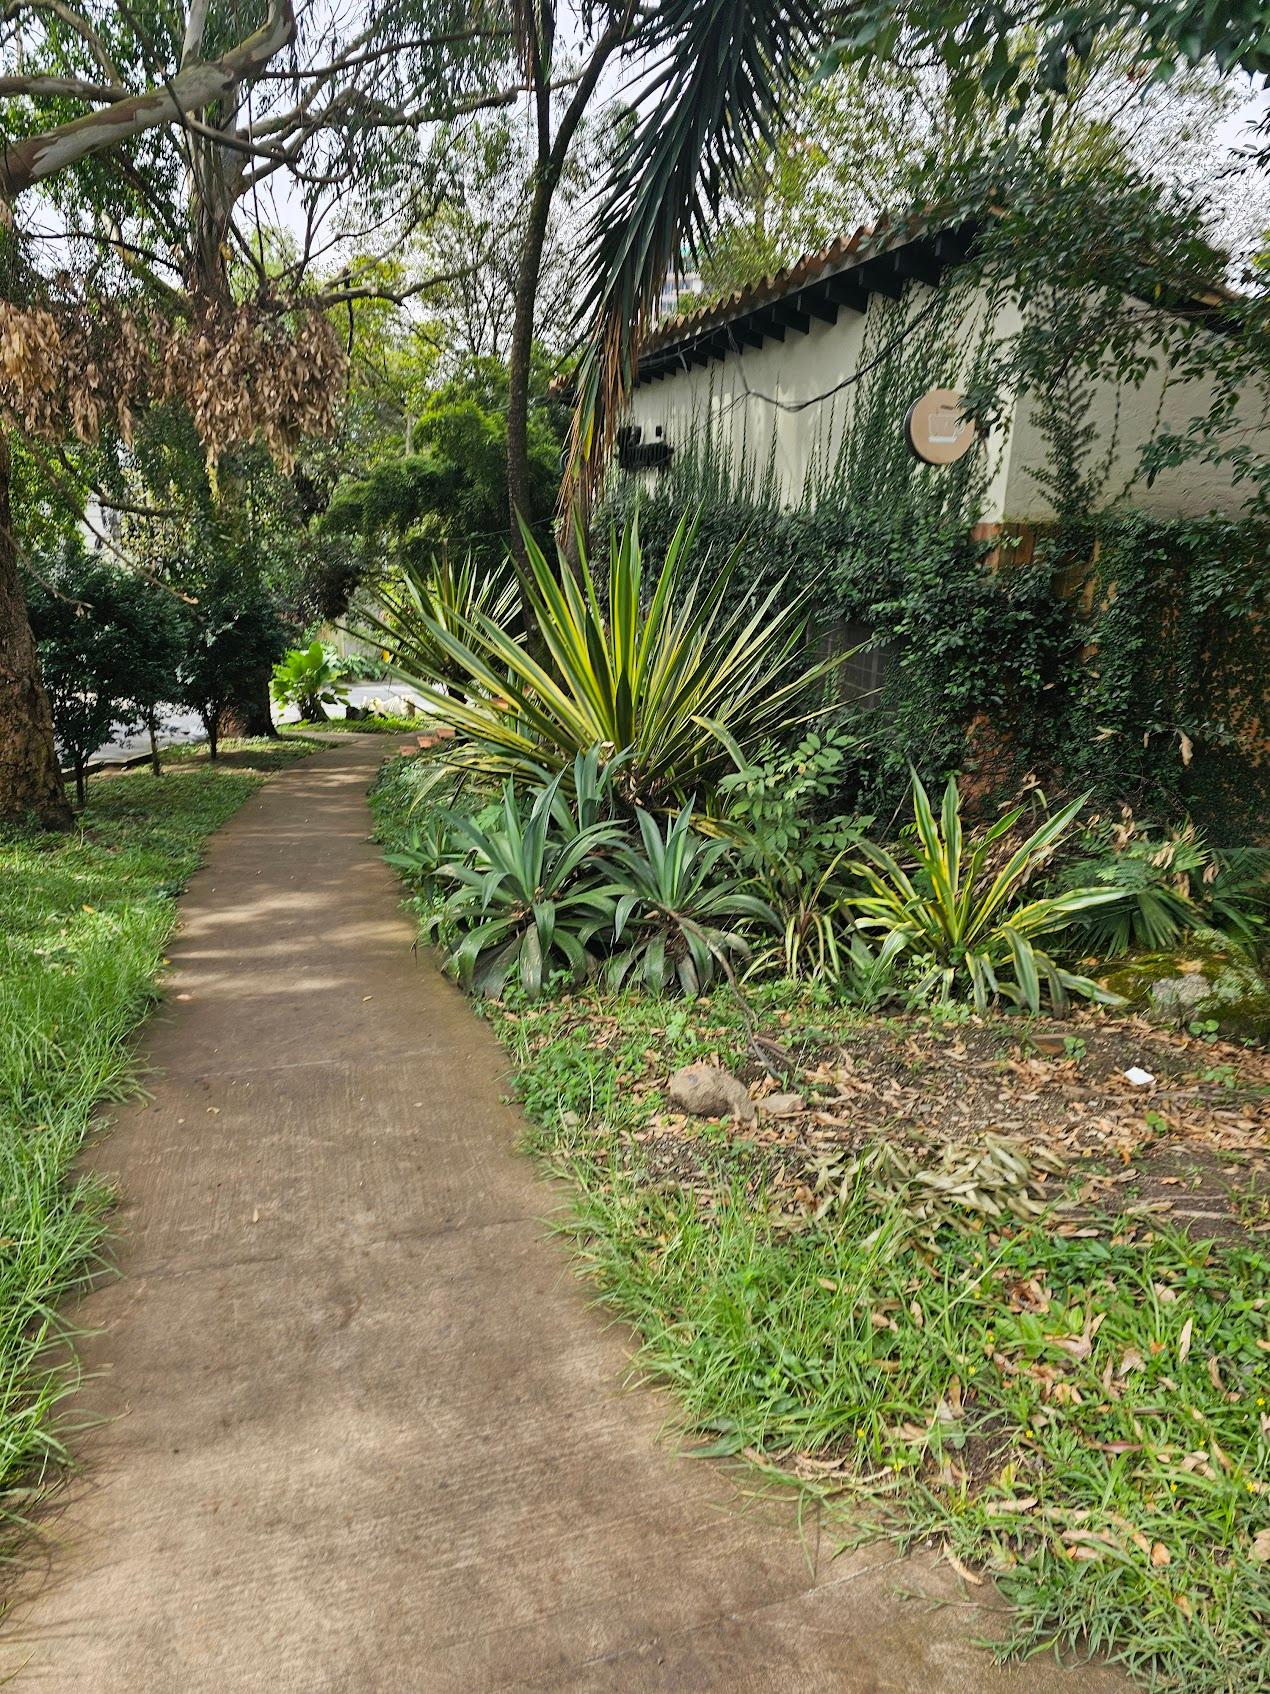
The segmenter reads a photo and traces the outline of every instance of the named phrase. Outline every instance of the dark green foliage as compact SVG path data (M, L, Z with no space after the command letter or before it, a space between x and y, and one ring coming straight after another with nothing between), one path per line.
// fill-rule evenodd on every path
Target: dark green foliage
M1190 823L1179 830L1162 832L1130 824L1092 834L1083 845L1084 850L1064 865L1058 879L1060 887L1101 886L1122 891L1122 903L1104 910L1077 927L1080 949L1102 959L1117 958L1132 950L1163 951L1176 945L1184 935L1201 928L1221 932L1230 942L1255 947L1270 926L1270 851L1246 846L1217 854Z
M540 995L554 969L581 981L596 964L588 945L594 931L612 926L613 903L585 866L588 859L617 844L621 834L613 825L598 823L579 829L560 792L562 774L557 774L547 785L520 795L510 780L505 783L501 803L489 823L452 813L452 856L436 868L436 879L453 890L430 918L430 932L458 936L447 961L464 985L485 996L498 997L514 974L528 999Z
M139 721L152 729L158 705L176 694L181 632L176 600L158 586L97 556L87 558L72 544L62 556L30 583L29 608L45 683L52 701L58 741L74 767L78 799L84 802L86 762L108 738L112 725L122 721Z
M506 481L507 467L506 376L494 361L480 360L467 375L436 391L412 429L408 450L399 456L381 458L362 477L338 484L320 528L325 533L360 540L363 574L375 575L398 555L424 570L432 553L447 548L473 557L486 569L504 565L508 532ZM558 486L563 427L540 382L529 423L530 509L524 517L538 531L549 525Z
M286 646L285 635L269 597L258 581L226 569L203 585L197 604L187 609L184 650L179 675L180 698L200 715L207 732L211 757L216 759L222 722L228 710L262 671L268 673Z
M1004 721L1014 734L1004 786L1045 757L1057 739L1068 688L1079 667L1080 636L1067 606L1054 595L1049 567L1028 565L994 575L985 562L986 546L971 539L966 524L896 524L869 520L832 503L789 511L736 499L702 511L699 547L711 558L741 546L740 592L752 598L788 574L790 592L810 587L818 612L813 624L823 637L843 645L851 623L896 647L877 707L851 716L861 745L841 798L886 820L903 802L913 766L927 781L939 783L948 771L973 767L965 730L978 714ZM667 542L674 510L656 497L641 504L639 524L654 558Z
M1219 519L1167 520L1132 512L1057 537L1049 549L1053 558L1094 556L1091 612L1076 619L1082 641L1094 649L1090 664L1080 668L1063 729L1062 760L1076 781L1130 801L1136 809L1163 816L1190 812L1219 845L1264 829L1270 790L1270 762L1256 751L1266 734L1266 678L1270 665L1270 625L1264 612L1270 558L1270 524Z
M742 546L741 591L752 596L788 574L790 591L812 587L818 628L845 642L845 624L859 625L895 648L876 709L852 720L862 739L857 768L841 797L887 820L904 801L910 764L930 784L956 769L979 779L984 792L1008 796L1030 771L1059 792L1090 787L1101 802L1124 802L1156 815L1192 814L1219 846L1265 828L1270 762L1255 751L1264 730L1264 679L1270 664L1270 630L1263 609L1270 531L1256 521L1158 519L1133 512L1055 528L1026 565L1004 561L994 570L964 521L924 523L916 513L896 524L862 518L833 501L784 512L769 498L714 499L701 515L698 546L715 558ZM656 493L640 503L640 530L652 557L666 545L678 507ZM1093 586L1085 600L1058 592L1059 575L1092 560Z
M1150 0L1145 5L1122 0L982 0L910 0L901 8L892 0L865 0L835 18L834 39L824 58L826 66L894 57L902 35L908 52L943 64L950 73L953 109L967 118L984 97L1020 108L1031 99L1066 93L1070 73L1087 58L1101 33L1122 30L1140 31L1142 60L1158 80L1167 80L1179 62L1195 64L1212 57L1223 73L1239 68L1253 76L1270 71L1270 55L1261 0L1231 0L1219 7L1206 0Z

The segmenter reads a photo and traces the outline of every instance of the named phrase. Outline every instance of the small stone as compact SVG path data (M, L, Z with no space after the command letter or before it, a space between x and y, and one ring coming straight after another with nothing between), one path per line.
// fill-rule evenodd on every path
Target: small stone
M1062 1034L1050 1032L1034 1032L1030 1038L1033 1048L1044 1057L1063 1057L1066 1052L1066 1037Z
M668 1105L671 1111L704 1118L733 1117L744 1124L754 1123L756 1116L755 1106L744 1084L722 1068L701 1063L697 1063L682 1068L671 1076L668 1088Z
M761 1115L779 1118L801 1114L805 1109L804 1097L795 1093L774 1093L759 1099L756 1103L758 1111Z

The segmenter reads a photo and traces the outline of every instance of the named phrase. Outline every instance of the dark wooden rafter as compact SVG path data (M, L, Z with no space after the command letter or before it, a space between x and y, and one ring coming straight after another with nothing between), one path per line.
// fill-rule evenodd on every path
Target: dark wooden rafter
M763 298L759 289L748 291L757 296L747 309L738 309L722 322L705 320L698 326L686 323L681 335L651 346L641 362L638 382L657 380L680 370L706 364L772 340L784 341L787 333L808 334L814 322L835 323L843 309L862 314L875 293L898 301L911 282L936 287L947 269L965 260L978 230L974 220L946 230L914 236L880 252L856 251L836 269L827 267L809 282L798 278L796 286L774 298ZM791 282L808 268L806 261L789 274Z

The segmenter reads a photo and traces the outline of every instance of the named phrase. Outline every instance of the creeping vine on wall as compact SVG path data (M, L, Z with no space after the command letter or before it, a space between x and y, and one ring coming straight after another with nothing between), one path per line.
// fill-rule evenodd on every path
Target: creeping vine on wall
M1073 502L1026 562L989 559L990 542L973 537L992 463L986 447L951 469L918 466L903 444L899 399L938 382L956 382L961 303L928 318L872 365L879 328L860 359L867 372L838 417L827 415L801 491L793 502L776 475L776 434L756 435L758 402L747 400L743 427L713 402L664 475L652 484L617 483L608 499L608 517L639 499L642 532L653 550L665 542L686 506L700 508L700 545L717 556L741 543L748 555L737 592L755 596L785 578L791 592L811 588L817 633L848 625L867 630L893 650L876 710L855 713L865 745L854 779L856 802L884 817L900 804L912 765L931 783L957 769L989 800L1033 774L1051 796L1089 786L1100 801L1171 819L1189 810L1217 842L1246 839L1264 827L1270 759L1262 715L1267 665L1266 621L1259 613L1270 547L1268 527L1253 521L1155 519L1122 509L1090 519L1087 504ZM1077 441L1068 470L1084 492L1103 470Z

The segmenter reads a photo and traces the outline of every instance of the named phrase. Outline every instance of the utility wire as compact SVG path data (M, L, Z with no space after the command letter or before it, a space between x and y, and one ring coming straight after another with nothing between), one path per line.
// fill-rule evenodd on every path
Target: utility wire
M797 413L832 398L861 379L882 364L942 301L943 297L936 291L926 305L891 337L873 357L856 368L851 374L821 393L796 401L786 401L751 387L745 375L743 358L739 357L737 368L743 391L735 396L719 415L724 416L743 400L758 399L784 412ZM745 352L729 331L729 338L732 342L731 351L740 356ZM680 366L685 373L691 368L681 353Z

